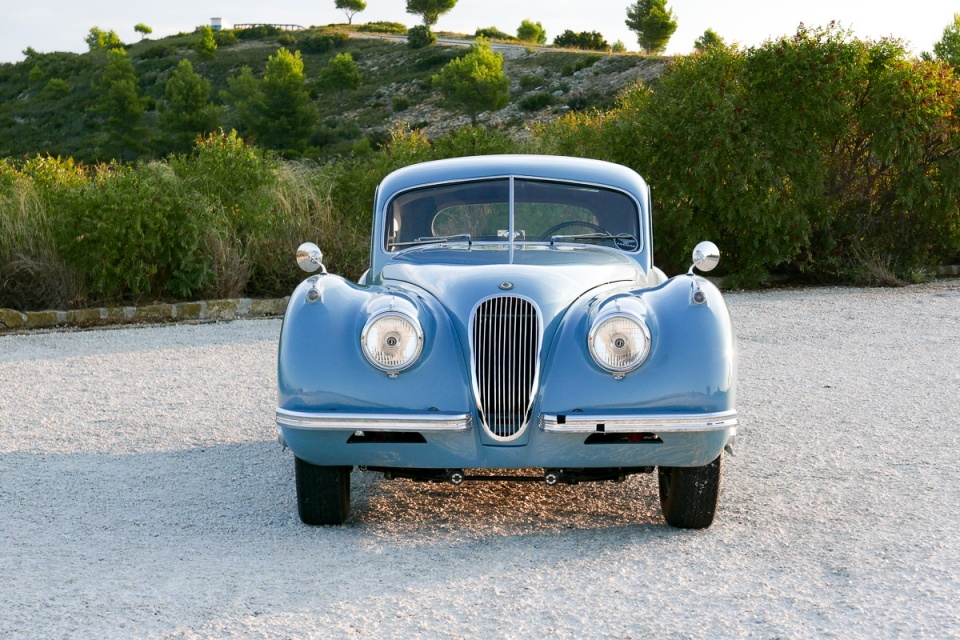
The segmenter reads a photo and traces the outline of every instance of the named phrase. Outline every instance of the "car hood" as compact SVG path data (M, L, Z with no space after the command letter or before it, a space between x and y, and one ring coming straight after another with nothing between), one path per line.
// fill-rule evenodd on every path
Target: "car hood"
M532 299L540 309L547 326L575 300L591 289L611 283L646 281L646 275L634 260L622 253L597 247L567 247L549 248L544 246L517 248L512 264L507 249L475 246L471 248L436 247L404 252L386 264L380 275L384 285L408 283L421 288L432 294L448 309L455 320L465 324L476 304L482 299L495 295L519 295Z

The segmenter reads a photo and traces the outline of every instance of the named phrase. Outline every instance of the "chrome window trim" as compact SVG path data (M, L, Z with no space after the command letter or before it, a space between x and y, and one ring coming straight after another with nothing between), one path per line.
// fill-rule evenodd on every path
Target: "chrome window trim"
M472 415L468 413L449 413L431 412L412 414L390 414L335 412L303 412L276 408L276 421L278 425L290 428L309 430L343 430L370 429L382 431L466 431L472 428Z
M471 178L456 179L427 183L404 188L393 193L380 210L381 215L377 218L381 223L379 247L386 256L395 256L409 251L444 244L441 242L404 248L397 251L389 251L386 246L385 227L385 213L395 198L410 191L453 184L500 180L509 180L511 190L510 201L510 225L513 226L513 196L512 189L514 180L526 180L582 186L586 187L606 189L624 194L633 201L637 208L638 222L638 248L634 251L624 251L618 248L618 252L630 255L637 255L644 251L645 229L642 218L644 208L636 196L632 193L622 188L604 184L559 178L547 178L540 176L531 176L519 174L505 174ZM507 243L496 241L474 241L473 244L494 245ZM511 247L515 242L511 236L508 240ZM650 220L649 211L646 219ZM577 242L562 244L578 244ZM542 243L549 244L549 240ZM652 225L652 220L647 223Z
M589 330L587 339L588 345L588 350L595 363L606 371L617 374L624 374L633 371L642 365L650 353L652 342L651 332L645 321L635 314L620 310L611 310L597 317ZM628 367L611 367L601 362L597 356L594 349L594 339L597 331L601 323L613 317L625 317L634 321L641 327L646 339L645 348L643 353L636 363Z
M361 331L360 340L361 350L369 363L376 368L387 373L398 373L406 369L415 364L422 352L424 341L424 336L421 325L417 319L406 313L392 309L385 309L371 316L364 325ZM375 360L368 352L365 341L367 333L372 324L383 317L388 315L394 315L399 316L409 321L416 330L418 343L416 352L407 363L394 367L386 367Z
M645 431L659 433L708 432L725 430L738 426L738 413L734 410L721 412L694 414L672 414L598 415L574 413L563 414L565 419L563 424L558 423L558 414L541 414L539 420L541 430L550 433L596 433L598 424L604 424L603 432L632 432Z
M525 433L532 418L532 409L535 403L539 387L542 343L544 334L543 317L541 310L533 299L525 295L509 293L500 293L486 296L478 301L474 306L469 316L468 329L470 357L470 368L471 382L478 411L481 418L481 427L487 435L499 442L509 442L517 439ZM476 314L482 304L494 298L521 298L531 304L537 314L538 330L536 350L534 379L531 386L530 399L524 414L529 414L520 428L515 434L506 437L495 435L482 421L483 409L478 381L476 373L476 351L474 341L474 326Z

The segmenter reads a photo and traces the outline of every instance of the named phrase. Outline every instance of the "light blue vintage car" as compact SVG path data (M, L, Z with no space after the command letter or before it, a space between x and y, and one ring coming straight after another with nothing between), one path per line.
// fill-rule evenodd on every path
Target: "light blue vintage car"
M279 348L277 419L280 443L294 452L299 515L306 524L341 524L349 513L351 471L354 466L395 478L454 483L473 480L541 480L548 485L624 479L629 474L658 472L661 504L666 523L681 528L709 527L717 508L724 449L729 451L736 434L736 347L728 310L717 288L692 270L711 270L720 259L716 246L706 241L695 248L690 272L669 279L654 266L649 187L639 175L623 166L599 161L547 156L485 156L426 162L387 175L376 191L369 270L355 283L325 272L319 247L307 242L298 249L297 261L311 275L293 292L284 318ZM477 469L529 469L523 476L471 472Z

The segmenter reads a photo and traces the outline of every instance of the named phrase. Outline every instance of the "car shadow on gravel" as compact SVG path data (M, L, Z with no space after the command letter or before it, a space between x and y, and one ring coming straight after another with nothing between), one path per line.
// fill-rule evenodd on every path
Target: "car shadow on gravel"
M109 532L120 540L185 533L224 535L242 541L271 529L273 534L312 537L369 535L382 541L391 539L405 546L458 539L471 540L538 534L560 534L641 528L666 529L661 517L654 475L633 476L621 483L608 482L549 487L541 483L475 482L460 486L384 480L381 473L353 471L353 504L350 516L343 527L313 528L300 523L297 513L292 454L280 451L274 442L248 442L169 451L122 454L84 453L56 454L8 453L0 455L0 520L9 523L14 538L24 542L41 529L72 533L81 537L92 532Z

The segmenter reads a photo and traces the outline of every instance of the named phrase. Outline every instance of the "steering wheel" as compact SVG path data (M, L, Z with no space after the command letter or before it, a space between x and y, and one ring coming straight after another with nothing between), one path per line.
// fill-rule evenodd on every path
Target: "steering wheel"
M558 231L567 227L574 226L583 226L588 227L606 235L611 235L608 231L596 224L588 222L572 220L560 223L552 227L542 234L538 239L538 241L544 241L548 240Z

